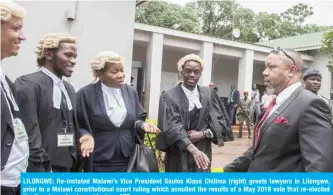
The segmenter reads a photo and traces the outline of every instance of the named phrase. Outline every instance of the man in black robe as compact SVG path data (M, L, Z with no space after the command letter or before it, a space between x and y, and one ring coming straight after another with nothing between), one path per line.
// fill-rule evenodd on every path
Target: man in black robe
M29 150L27 133L20 116L20 112L15 95L15 89L11 81L2 69L2 60L18 55L21 42L25 40L25 37L23 33L23 21L26 11L24 8L13 2L5 1L7 2L2 1L0 5L1 15L1 64L0 68L1 96L1 109L0 113L1 117L1 182L1 195L13 195L20 194L20 176L21 172L26 172L26 168L28 163Z
M79 139L78 127L76 113L76 100L74 88L67 82L63 80L63 76L70 77L73 71L77 54L76 38L70 34L47 34L38 43L36 52L37 56L37 61L40 71L19 77L15 82L19 104L22 109L22 119L27 129L29 138L30 152L28 172L64 172L79 171L78 168L81 162L79 158L79 153L82 152L83 158L93 150L93 138L89 135L84 135ZM78 150L80 141L82 151Z
M165 151L165 172L205 172L210 171L210 163L212 159L212 149L211 142L220 146L224 146L223 135L226 131L225 118L220 109L220 106L216 97L209 88L197 85L203 69L203 61L199 56L191 54L182 58L178 63L178 69L182 75L184 81L161 95L159 105L158 126L161 132L157 137L156 144L157 149Z

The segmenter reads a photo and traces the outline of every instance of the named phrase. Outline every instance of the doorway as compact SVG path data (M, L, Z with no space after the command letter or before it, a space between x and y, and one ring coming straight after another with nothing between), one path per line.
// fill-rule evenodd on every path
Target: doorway
M256 84L258 91L259 89L260 97L260 102L261 100L261 99L266 89L266 86L261 84Z

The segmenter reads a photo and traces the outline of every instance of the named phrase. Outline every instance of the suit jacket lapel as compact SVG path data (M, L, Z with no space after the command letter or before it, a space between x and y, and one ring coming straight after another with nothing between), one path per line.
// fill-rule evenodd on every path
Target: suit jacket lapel
M121 89L122 96L124 100L125 105L127 110L127 113L123 123L121 124L123 125L127 119L130 113L131 115L133 112L135 117L135 114L133 110L134 106L132 103L129 92L126 85L123 85Z
M64 85L68 95L72 104L72 107L74 115L73 121L76 128L79 128L78 123L77 116L76 101L76 96L75 91L73 91L71 87L68 85L70 84L64 81Z
M255 132L255 128L257 127L259 122L262 118L265 112L261 112L258 117L258 120L255 122L254 127L254 131L252 132ZM254 145L255 141L255 140L256 139L252 139L252 145ZM253 133L253 138L254 138L254 134Z
M64 81L65 82L63 82L68 95L71 101L74 112L76 110L74 109L76 106L75 97L74 99L73 95L74 97L73 92L69 86L69 84L68 83Z
M178 113L184 118L184 124L186 128L187 131L190 125L190 120L189 115L190 117L189 110L189 102L186 95L181 86L182 82L175 87L175 88L173 96L169 96L172 98L175 98L175 100L181 109L181 110L183 110Z
M15 99L15 90L14 85L10 79L6 76L5 77L5 78L10 89L12 94L13 94L13 95Z
M211 97L206 93L204 92L206 92L203 87L199 86L198 85L198 89L200 94L200 101L202 105L202 108L200 110L199 119L198 126L200 126L200 124L203 118L205 112L208 106L208 97Z
M271 115L265 120L260 129L260 134L259 136L257 145L259 145L264 133L276 117L280 115L288 106L297 96L299 93L303 88L303 86L299 86L291 95L291 96L286 99Z
M98 82L94 84L95 88L96 95L98 100L98 104L103 115L106 119L107 121L113 125L113 124L109 118L106 111L105 105L104 98L101 86L101 81Z
M178 97L176 98L179 105L181 107L186 111L188 112L189 108L189 102L186 95L181 86L181 84L179 84L176 88L176 94L174 94Z
M8 115L7 114L8 119L7 122L10 127L14 130L14 125L12 121L12 118L10 114L10 110L12 112L14 119L16 114L16 117L18 113L14 114L16 113L13 113L17 111L13 110L12 110L11 106L7 104L10 102L10 100L7 96L6 94L2 93L2 90L1 93L3 96L3 100L5 100L1 102L4 106L4 107L8 108L8 113L7 111ZM16 103L17 103L17 102L15 94L15 90L14 85L11 81L6 75L5 78L5 79L9 87L10 91L13 96ZM6 90L4 89L3 89L4 91ZM3 117L5 116L0 116ZM2 115L4 115L3 113ZM8 103L7 102L8 100Z
M8 110L12 108L8 105L7 100L10 101L7 99L6 101L7 96L6 98L5 92L4 94L1 90L1 112L2 110L1 116L1 120L7 121L5 122L12 128L10 129L14 129L13 126L12 119L10 114L10 110ZM5 129L1 130L4 132L7 130Z

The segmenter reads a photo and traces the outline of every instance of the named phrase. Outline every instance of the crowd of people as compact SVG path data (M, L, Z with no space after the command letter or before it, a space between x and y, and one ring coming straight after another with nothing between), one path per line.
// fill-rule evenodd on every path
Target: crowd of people
M156 148L165 152L165 172L210 172L212 157L212 143L222 147L225 141L233 141L231 122L227 111L214 89L197 84L205 66L203 61L198 55L190 54L180 59L177 65L178 70L184 80L161 95L159 104L158 125L146 122L147 114L140 103L136 90L124 82L124 57L113 51L101 51L91 60L90 65L95 81L76 92L71 84L65 81L63 77L70 77L74 70L78 53L76 37L66 33L47 33L36 45L36 63L40 70L19 77L13 83L0 68L1 84L1 195L20 194L20 172L126 172L136 143L141 141L146 133L157 134ZM274 50L268 55L263 73L265 84L272 91L268 93L277 95L267 102L268 97L262 107L266 110L256 116L257 120L253 134L253 145L241 156L225 167L223 171L253 172L268 171L329 172L333 171L333 141L332 117L328 103L317 95L318 85L314 84L320 75L311 73L304 75L305 83L312 91L305 89L301 83L303 61L300 55L293 50L280 50ZM19 55L20 44L26 39L23 32L23 19L27 10L13 2L1 2L1 60ZM235 98L231 99L232 111L239 106L238 117L249 126L250 122L251 108L260 109L259 94L253 96L250 101L246 91L243 98L238 104ZM238 96L234 90L233 96Z

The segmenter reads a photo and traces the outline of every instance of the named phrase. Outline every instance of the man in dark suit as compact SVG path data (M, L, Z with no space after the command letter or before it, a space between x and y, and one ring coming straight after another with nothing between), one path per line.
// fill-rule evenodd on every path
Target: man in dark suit
M19 77L15 82L18 101L21 109L22 119L27 129L29 139L30 151L28 172L66 172L77 171L80 164L80 154L82 151L83 157L90 154L94 146L94 142L92 136L88 135L84 135L79 139L80 135L78 131L79 128L77 123L76 108L76 96L73 86L67 82L63 80L63 77L70 77L73 71L77 54L76 38L70 34L60 33L51 33L44 36L39 42L36 49L37 61L40 71Z
M20 193L20 172L26 172L28 162L29 150L27 133L23 124L20 118L19 108L15 98L15 89L13 84L3 71L0 65L1 97L1 194L6 195L14 195ZM24 8L13 2L1 2L0 8L1 10L1 64L3 59L18 55L21 42L25 40L25 37L22 30L23 21L26 11Z
M322 100L326 102L329 107L331 111L332 114L333 112L333 106L332 102L329 98L322 96L324 95L319 94L319 91L321 87L322 74L321 76L321 72L315 69L310 69L306 71L303 76L303 80L305 88L322 98Z
M237 107L240 101L240 96L239 92L236 88L235 85L231 85L231 92L229 106L228 104L229 117L231 124L234 124L234 121Z
M224 172L333 172L333 131L331 121L331 114L327 104L323 101L318 96L304 88L301 83L301 76L303 68L303 61L301 56L296 52L292 50L284 50L277 48L270 53L265 63L266 68L263 73L266 86L273 89L277 96L266 109L265 113L262 113L255 127L255 134L252 146L242 155L224 168Z

